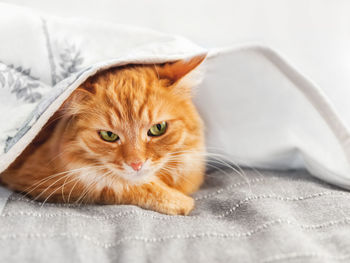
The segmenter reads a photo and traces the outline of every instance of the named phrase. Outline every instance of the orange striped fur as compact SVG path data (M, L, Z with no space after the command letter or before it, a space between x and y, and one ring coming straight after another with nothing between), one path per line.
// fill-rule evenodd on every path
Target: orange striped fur
M48 123L33 142L24 152L0 177L2 182L12 189L22 192L36 200L53 202L117 204L131 204L167 214L187 214L194 208L194 200L187 195L197 190L202 183L205 166L204 157L204 142L202 122L191 100L190 86L181 83L181 79L201 63L204 57L196 57L188 61L181 61L159 65L131 65L103 71L90 78L75 91ZM150 137L147 133L151 126L166 120L168 126L166 132L158 137ZM120 139L115 142L105 142L98 133L102 130L110 131L119 135ZM138 172L132 168L135 163L143 164Z

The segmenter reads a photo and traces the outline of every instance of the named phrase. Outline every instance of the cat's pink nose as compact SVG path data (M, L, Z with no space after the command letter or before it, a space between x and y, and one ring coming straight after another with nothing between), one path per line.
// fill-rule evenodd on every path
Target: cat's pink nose
M142 168L143 162L133 162L135 163L131 163L130 166L134 169L132 170L138 171Z

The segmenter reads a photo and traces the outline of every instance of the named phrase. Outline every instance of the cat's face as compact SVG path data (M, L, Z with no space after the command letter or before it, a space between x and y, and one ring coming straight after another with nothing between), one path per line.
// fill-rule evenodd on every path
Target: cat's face
M62 142L61 149L70 149L63 156L71 167L76 167L96 164L97 170L103 170L104 175L119 177L131 183L146 183L159 174L166 174L174 177L175 170L188 165L189 157L203 144L202 131L202 124L189 95L188 87L182 87L177 84L179 76L168 75L175 70L168 67L140 66L134 66L102 73L87 82L73 94L66 111L74 116L70 121L69 128L65 130ZM192 69L187 69L186 73Z

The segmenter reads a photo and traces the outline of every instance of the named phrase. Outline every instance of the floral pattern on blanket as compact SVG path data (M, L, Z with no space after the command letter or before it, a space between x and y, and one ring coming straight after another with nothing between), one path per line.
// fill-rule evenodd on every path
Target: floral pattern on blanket
M20 66L16 67L13 65L7 65L0 62L0 87L11 90L11 93L15 95L17 99L21 99L25 102L30 103L34 103L38 101L42 98L42 94L36 90L43 84L40 83L39 78L35 77L31 75L31 69L25 69Z
M77 72L82 69L82 65L84 60L81 54L81 51L73 44L65 42L63 47L58 56L58 64L60 71L56 77L56 78L58 82L69 77L73 74Z
M33 125L52 102L68 87L80 77L82 73L90 68L83 69L82 65L84 61L81 50L79 50L75 44L64 42L58 52L54 56L54 65L58 72L55 72L57 83L56 85L49 86L40 81L39 77L32 76L30 68L25 68L21 66L7 65L0 62L0 88L8 89L13 96L17 99L21 106L32 104L32 109L27 115L26 119L21 122L20 126L6 132L6 139L3 151L6 153L17 143L20 138L22 138Z

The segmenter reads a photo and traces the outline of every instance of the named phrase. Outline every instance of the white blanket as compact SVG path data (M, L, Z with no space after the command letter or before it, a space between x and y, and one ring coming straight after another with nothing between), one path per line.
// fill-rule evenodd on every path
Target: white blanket
M224 153L233 162L248 166L278 169L306 168L314 175L327 181L350 189L349 143L350 133L342 120L347 111L340 115L336 112L322 90L300 73L276 52L266 47L255 45L244 45L226 49L206 50L181 37L166 35L149 30L118 25L99 23L93 21L52 17L9 5L0 4L0 148L0 172L7 168L32 140L43 126L75 88L98 70L129 63L159 63L184 59L208 52L208 56L203 66L206 70L205 77L194 98L206 124L208 150Z

